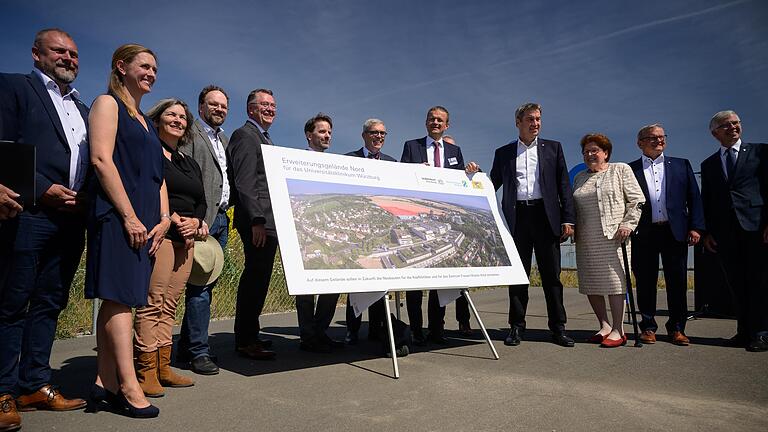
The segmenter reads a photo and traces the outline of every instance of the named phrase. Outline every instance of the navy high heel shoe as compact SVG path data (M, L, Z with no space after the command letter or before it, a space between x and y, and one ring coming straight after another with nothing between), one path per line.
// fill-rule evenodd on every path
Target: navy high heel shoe
M101 411L99 410L107 409L113 405L117 396L115 394L96 384L93 384L87 402L86 412L90 412L95 413Z
M138 408L132 405L125 397L121 390L119 391L112 406L120 413L133 418L153 418L159 416L159 408L151 404L149 406L142 408Z

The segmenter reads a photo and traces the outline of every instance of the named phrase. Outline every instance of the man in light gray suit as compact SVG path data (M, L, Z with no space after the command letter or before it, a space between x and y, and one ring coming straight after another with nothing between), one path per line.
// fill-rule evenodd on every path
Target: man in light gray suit
M229 206L230 188L227 175L226 148L229 140L220 127L225 121L228 111L229 97L223 89L217 86L210 85L201 90L198 100L198 111L200 118L192 124L192 142L180 148L182 152L192 157L201 168L207 207L204 223L209 227L209 234L217 240L224 250L227 242L229 221L226 211ZM177 354L178 362L188 363L191 370L197 374L212 375L219 373L219 367L214 363L208 343L208 333L212 292L215 282L204 286L188 284L186 289L185 308Z

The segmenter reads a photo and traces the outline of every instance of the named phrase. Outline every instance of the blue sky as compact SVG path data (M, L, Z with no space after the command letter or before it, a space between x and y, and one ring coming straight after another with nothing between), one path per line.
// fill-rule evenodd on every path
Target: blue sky
M614 161L630 161L639 155L634 134L643 125L661 121L669 136L668 154L689 158L695 167L718 147L706 128L709 118L720 109L734 109L741 115L746 141L768 142L768 84L768 1L535 1L314 1L127 2L3 0L0 22L4 35L0 40L0 72L28 72L33 68L29 49L36 29L59 26L73 34L81 55L80 74L75 84L88 104L105 88L111 54L121 43L138 42L158 53L159 75L153 92L144 99L143 109L162 97L178 96L194 106L200 88L213 82L228 90L232 104L225 128L229 133L245 122L245 96L255 87L273 88L280 109L270 134L277 145L304 148L303 122L320 110L334 117L333 153L344 153L361 147L361 124L369 117L383 118L390 133L383 151L399 159L404 140L425 136L424 119L428 106L444 105L451 111L451 129L467 160L476 160L488 171L494 149L516 138L513 110L525 100L543 104L543 137L563 141L569 167L581 162L578 140L585 132L604 132L614 141Z

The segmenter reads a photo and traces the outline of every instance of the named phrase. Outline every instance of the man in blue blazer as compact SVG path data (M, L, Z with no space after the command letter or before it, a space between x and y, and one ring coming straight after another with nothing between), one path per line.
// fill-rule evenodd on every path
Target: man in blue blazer
M648 344L655 343L658 326L655 320L659 254L663 264L669 314L666 326L671 343L681 346L689 346L689 340L684 333L687 319L687 265L688 247L697 244L704 229L704 215L699 190L689 160L665 156L666 134L661 124L651 124L640 129L636 141L644 156L629 164L645 196L646 201L639 224L632 236L632 265L636 280L639 309L642 315L640 326L642 333L639 339Z
M465 166L461 150L458 146L444 142L443 135L445 131L449 126L449 114L446 108L439 106L434 106L428 110L426 122L427 136L422 138L405 142L400 162L405 163L419 163L438 168L446 168L464 170L468 172L477 172L479 168L476 163L470 162ZM432 289L429 294L428 305L428 316L429 340L437 344L444 345L448 343L444 336L444 325L445 307L440 307L437 292ZM415 345L424 345L426 341L422 331L423 317L421 308L423 295L421 291L407 291L406 296L406 305ZM468 329L468 306L464 297L459 297L456 302L456 308L466 309L467 322L465 324Z
M515 111L515 120L519 133L519 139L497 149L495 154L490 177L497 191L503 185L502 210L526 272L530 276L532 254L535 250L537 265L540 273L547 306L549 328L552 332L552 342L565 347L574 347L574 341L565 334L566 314L563 304L563 287L560 281L560 244L574 233L575 215L571 186L561 144L556 141L541 139L539 135L541 124L541 105L534 103L525 103ZM508 346L519 345L526 327L525 318L529 296L527 284L509 286L509 317L510 331L504 342Z
M46 29L37 33L32 49L34 68L31 74L0 74L0 139L35 144L37 151L35 205L14 218L4 222L0 228L0 245L11 250L10 258L1 264L6 267L7 275L0 291L0 405L16 395L19 410L37 409L64 410L82 408L86 403L81 399L68 400L50 386L51 374L49 360L59 314L67 304L70 287L84 247L85 218L80 191L86 179L89 163L86 124L89 109L79 100L79 93L71 85L78 73L78 48L67 33L58 29ZM14 410L0 412L0 429L9 428L20 418Z
M362 128L362 136L364 143L363 147L353 152L346 153L347 156L375 159L384 161L397 162L397 160L381 151L387 135L386 127L383 121L375 118L372 118L365 121ZM368 336L369 340L378 340L384 330L385 320L385 310L384 299L382 298L371 305L368 309L369 323ZM362 323L362 314L356 317L352 306L347 300L346 315L347 333L345 341L352 346L358 343L358 333Z
M722 111L715 114L710 121L710 131L720 144L718 151L701 163L702 197L706 222L706 235L703 241L706 251L717 254L724 268L727 281L735 300L737 320L737 334L726 343L731 346L744 347L751 352L768 352L768 204L768 145L745 143L741 140L742 129L739 116L734 111Z

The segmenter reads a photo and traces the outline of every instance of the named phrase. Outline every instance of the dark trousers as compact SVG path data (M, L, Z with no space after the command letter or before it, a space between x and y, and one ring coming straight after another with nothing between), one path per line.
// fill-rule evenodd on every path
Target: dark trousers
M641 330L650 330L656 332L658 328L655 318L657 301L657 287L659 268L659 254L663 265L669 315L666 328L669 333L676 331L684 332L687 319L687 263L688 247L687 243L678 241L674 238L669 224L661 225L651 225L640 228L638 235L633 236L631 241L632 255L631 260L636 282L638 306L642 316L640 324Z
M547 220L543 204L530 206L518 205L516 211L515 233L513 237L526 274L530 277L531 260L534 253L541 278L548 312L548 327L552 332L559 333L564 331L567 318L563 303L563 288L560 278L561 265L560 260L560 246L559 237L554 236ZM529 297L528 292L528 285L509 285L509 325L525 331L526 325L525 319Z
M759 335L768 336L768 279L768 245L762 242L762 231L746 231L742 229L732 210L732 218L726 232L720 233L715 237L717 244L717 254L723 265L728 283L734 298L737 320L737 334L752 338Z
M0 288L0 393L22 394L33 392L51 381L49 361L59 314L67 305L70 287L84 248L85 228L82 216L52 212L26 212L9 221L4 221L0 231L0 246L6 274L4 283Z
M315 295L296 295L296 306L300 336L301 340L306 341L325 333L329 327L333 319L338 301L339 294L322 294L317 296L317 301L315 305Z
M369 335L376 334L384 329L385 325L384 319L386 314L384 302L386 297L386 296L373 303L368 309L369 326L368 333ZM358 333L362 323L362 312L360 316L354 316L354 311L351 304L347 301L346 311L345 311L347 327L348 331L354 333Z
M428 297L428 327L431 333L442 334L444 330L445 307L439 306L439 299L436 290L430 290ZM414 331L421 331L423 324L422 304L423 300L423 291L406 291L406 304L410 327ZM464 297L460 296L456 301L456 320L462 324L468 324L470 317L468 303Z
M178 351L180 357L191 360L206 355L210 356L210 348L208 342L208 334L210 318L210 308L212 300L212 293L217 281L203 287L187 283L185 295L185 309L179 338ZM216 239L224 251L228 240L229 220L225 212L219 212L209 230L209 235Z
M259 317L263 309L272 275L274 260L278 246L278 237L266 236L266 244L262 247L257 248L252 243L251 227L246 228L237 227L242 240L244 255L244 267L239 281L236 304L236 311L234 329L236 347L243 347L257 343L260 330Z

